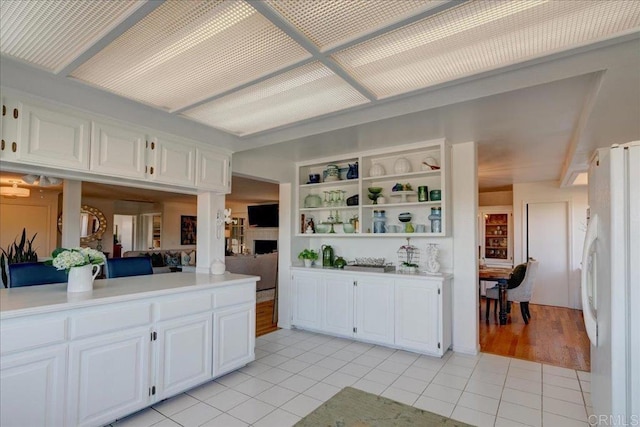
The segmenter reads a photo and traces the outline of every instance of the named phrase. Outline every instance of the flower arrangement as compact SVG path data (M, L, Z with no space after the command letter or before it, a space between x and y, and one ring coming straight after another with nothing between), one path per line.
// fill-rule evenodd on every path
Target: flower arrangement
M52 253L52 259L46 263L54 266L59 270L64 270L68 273L72 267L79 267L87 265L103 265L106 261L105 255L101 252L91 248L74 248L70 249L62 248L57 248Z

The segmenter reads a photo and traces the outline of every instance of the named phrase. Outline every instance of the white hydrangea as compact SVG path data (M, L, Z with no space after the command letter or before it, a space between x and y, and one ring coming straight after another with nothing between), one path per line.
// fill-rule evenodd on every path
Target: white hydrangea
M90 264L101 265L105 263L106 259L105 255L101 252L91 248L82 248L64 249L60 248L55 250L53 253L52 265L56 267L59 270L68 270L73 267L79 267Z

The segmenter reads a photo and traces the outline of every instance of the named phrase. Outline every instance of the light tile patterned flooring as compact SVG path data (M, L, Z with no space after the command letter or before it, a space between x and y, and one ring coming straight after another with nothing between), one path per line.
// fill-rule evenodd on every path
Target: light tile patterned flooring
M359 342L296 330L281 329L256 339L256 361L237 371L113 423L113 426L141 427L200 426L231 427L239 426L274 427L289 427L311 412L345 386L350 386L474 425L499 427L506 426L586 426L591 409L590 373L484 353L474 356L461 355L450 351L441 359Z

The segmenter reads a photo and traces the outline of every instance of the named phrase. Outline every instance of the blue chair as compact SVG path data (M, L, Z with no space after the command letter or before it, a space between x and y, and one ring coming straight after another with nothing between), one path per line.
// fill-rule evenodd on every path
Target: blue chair
M56 267L39 262L33 262L29 263L23 263L11 264L8 266L9 274L9 288L38 285L60 283L64 283L68 281L68 276L65 270L57 270Z
M113 278L146 275L154 274L150 257L127 257L125 258L113 258L107 259L107 273L106 271L107 278Z

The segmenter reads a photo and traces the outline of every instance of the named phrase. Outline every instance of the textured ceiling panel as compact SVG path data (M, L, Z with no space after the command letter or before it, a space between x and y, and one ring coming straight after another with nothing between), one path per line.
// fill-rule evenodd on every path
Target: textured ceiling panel
M330 48L394 23L416 14L448 2L429 0L359 0L343 1L321 0L311 1L289 0L268 0L268 4L280 13L321 50Z
M0 52L56 73L67 65L142 5L144 1L102 1L68 0L45 1L3 0L0 4Z
M183 115L204 123L240 136L254 133L366 103L368 100L322 64L314 62L282 74L190 110L184 112Z
M380 98L401 94L538 57L637 30L640 26L640 1L490 1L486 0L467 3L336 53L333 58L357 80Z
M73 77L129 98L169 110L175 110L221 93L307 58L311 55L248 4L237 0L219 1L167 1L123 34L99 53L72 73Z

